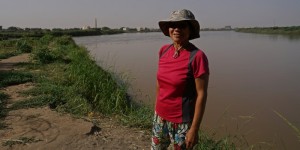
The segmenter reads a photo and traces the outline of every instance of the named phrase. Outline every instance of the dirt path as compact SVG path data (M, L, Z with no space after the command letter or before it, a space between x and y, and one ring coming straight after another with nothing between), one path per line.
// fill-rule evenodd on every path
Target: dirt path
M29 54L22 54L17 56L11 57L7 59L0 60L0 71L7 70L13 70L15 69L14 65L21 62L28 62L29 60Z
M113 119L105 117L97 118L99 123L96 127L93 123L84 119L77 119L68 114L63 114L52 110L47 107L42 108L38 108L22 109L10 111L5 119L5 123L9 126L3 130L0 130L0 149L3 150L48 150L59 149L64 150L83 149L81 150L108 149L150 149L150 136L149 132L134 128L130 128L120 125ZM25 83L0 89L2 91L10 96L9 102L8 106L16 101L18 101L25 98L19 92L35 87L33 83ZM14 65L19 62L27 62L29 54L24 54L22 55L13 57L6 59L0 61L0 71L14 70L15 69ZM12 146L3 146L6 144Z

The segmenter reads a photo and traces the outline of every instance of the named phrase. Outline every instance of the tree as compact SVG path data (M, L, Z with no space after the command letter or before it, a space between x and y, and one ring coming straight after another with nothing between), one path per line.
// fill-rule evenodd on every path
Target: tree
M10 28L9 26L7 30L11 31L15 31L22 30L24 29L18 27L10 26Z
M102 30L112 30L108 27L102 27Z

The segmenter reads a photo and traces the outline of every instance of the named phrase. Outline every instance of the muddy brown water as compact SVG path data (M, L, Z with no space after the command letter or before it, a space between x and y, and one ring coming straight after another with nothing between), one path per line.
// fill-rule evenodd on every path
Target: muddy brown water
M297 133L281 118L275 112L279 113L300 130L300 38L280 36L276 35L266 35L243 33L239 33L232 31L219 31L215 32L201 32L201 38L190 41L205 52L209 60L209 65L211 70L208 101L204 118L202 128L217 137L222 137L226 135L232 136L236 144L251 145L259 148L268 149L300 149L300 137L297 137ZM158 62L158 50L164 44L171 42L169 38L162 35L162 33L135 33L133 34L125 34L82 37L74 38L77 44L87 47L91 54L100 66L116 73L130 84L130 92L137 99L149 105L153 105L154 101L157 64Z

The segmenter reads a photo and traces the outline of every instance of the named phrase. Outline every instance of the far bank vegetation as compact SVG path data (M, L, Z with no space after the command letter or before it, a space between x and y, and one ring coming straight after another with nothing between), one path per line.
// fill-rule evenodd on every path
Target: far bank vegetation
M291 35L299 35L300 37L300 26L292 26L288 27L262 27L246 28L239 28L235 29L235 31L240 32L252 33L269 34L274 34Z

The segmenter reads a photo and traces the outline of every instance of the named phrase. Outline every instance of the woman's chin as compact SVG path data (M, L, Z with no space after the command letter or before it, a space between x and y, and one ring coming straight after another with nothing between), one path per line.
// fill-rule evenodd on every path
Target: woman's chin
M178 37L174 37L171 39L175 42L179 42L183 40L182 38Z

